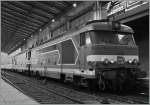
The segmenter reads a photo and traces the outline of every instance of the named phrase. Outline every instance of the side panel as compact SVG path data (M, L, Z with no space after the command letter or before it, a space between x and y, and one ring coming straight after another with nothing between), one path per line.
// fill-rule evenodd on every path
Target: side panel
M75 65L76 63L77 56L77 52L74 45L72 40L69 39L69 40L62 42L62 64L64 64L68 65L66 64L70 65L71 64Z
M89 72L86 66L86 52L83 47L82 49L80 46L80 38L78 34L77 36L71 37L73 38L68 38L64 40L60 41L57 43L52 44L48 45L47 46L40 49L32 50L31 55L31 71L35 71L34 72L38 71L40 74L40 75L49 77L54 78L60 78L60 74L63 73L67 76L71 77L74 75L80 75L89 76L87 75L93 76L94 72ZM83 71L84 69L84 73Z

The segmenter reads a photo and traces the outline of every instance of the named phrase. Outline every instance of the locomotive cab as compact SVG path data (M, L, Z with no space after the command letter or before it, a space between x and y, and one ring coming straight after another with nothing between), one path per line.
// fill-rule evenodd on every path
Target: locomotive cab
M92 27L88 27L86 32L80 34L80 46L84 46L81 48L85 50L82 50L85 56L87 66L91 72L91 70L95 71L95 79L98 80L98 84L101 89L105 89L107 87L116 89L117 88L121 89L123 84L128 80L126 79L131 79L136 78L136 72L138 68L139 63L138 48L134 40L133 33L134 33L132 29L131 28L127 26L112 22L98 22L90 24Z
M127 68L132 66L133 68L133 65L137 65L139 63L138 52L138 47L137 47L133 38L133 35L128 33L109 32L102 31L90 31L92 32L88 32L88 33L85 40L86 44L86 49L88 53L87 54L87 62L93 62L97 64L97 66L99 66L105 68L115 68L119 65L109 66L109 64L122 64L122 68L123 64L127 64L123 66L126 66Z

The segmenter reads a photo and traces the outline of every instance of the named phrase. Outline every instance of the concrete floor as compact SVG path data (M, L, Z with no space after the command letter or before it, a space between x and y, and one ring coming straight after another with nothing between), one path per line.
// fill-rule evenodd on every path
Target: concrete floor
M1 79L0 80L0 104L4 104L2 105L7 104L11 104L9 105L14 104L19 104L17 105L24 104L35 104L33 105L38 104L40 104L35 101L31 99L27 96L22 93L15 88L8 84L4 81Z

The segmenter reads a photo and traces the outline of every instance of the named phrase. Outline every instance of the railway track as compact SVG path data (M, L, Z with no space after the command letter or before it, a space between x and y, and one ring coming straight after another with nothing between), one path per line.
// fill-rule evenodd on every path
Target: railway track
M148 103L148 99L144 97L138 96L128 95L122 96L113 94L97 92L98 93L92 94L86 93L81 91L77 91L73 89L69 88L63 86L58 83L56 83L49 81L46 83L42 81L32 77L27 77L16 73L10 72L8 72L4 73L6 74L2 73L2 76L4 80L6 79L12 84L20 88L18 89L20 90L25 94L36 100L37 102L42 103L65 103L70 104L68 103L75 104L91 104L96 103L94 104L106 103L121 104L119 103L130 104L143 104ZM17 79L14 79L15 78Z
M59 94L53 91L51 91L36 84L30 83L29 82L29 81L23 79L19 79L11 75L11 77L7 75L7 77L2 76L3 79L7 82L12 85L16 88L22 92L35 100L41 104L48 104L52 103L55 104L53 103L57 104L61 103L66 104L66 103L73 104L81 104L83 103L79 101L63 95L61 94Z
M45 103L46 104L79 104L96 103L100 103L101 100L99 100L99 102L93 98L94 97L87 94L80 94L80 92L76 93L72 90L67 91L67 88L60 87L56 86L46 86L39 80L35 81L35 79L24 76L16 73L9 72L5 73L7 72L3 73L2 72L2 77L5 81L9 83L15 87L28 96L35 100L41 104Z
M102 95L108 98L109 100L109 98L115 100L120 101L124 103L133 104L138 104L136 103L141 104L148 104L149 102L149 98L147 97L132 95L134 94L128 95L119 95L107 93L103 93ZM98 96L101 96L101 93L98 93Z

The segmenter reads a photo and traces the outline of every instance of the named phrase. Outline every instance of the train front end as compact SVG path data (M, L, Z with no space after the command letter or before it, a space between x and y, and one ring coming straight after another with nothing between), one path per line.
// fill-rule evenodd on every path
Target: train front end
M125 85L129 87L130 86L134 87L135 85L135 81L137 77L137 73L139 70L138 65L139 67L140 61L139 63L138 47L135 42L134 39L133 35L133 31L130 27L116 23L110 22L112 23L103 23L103 25L101 25L95 24L93 30L89 31L87 35L86 34L86 38L87 46L89 42L90 43L88 47L86 52L88 52L86 59L90 70L94 70L95 72L95 76L98 85L101 90L104 90L109 88L115 90L122 90L124 86Z

